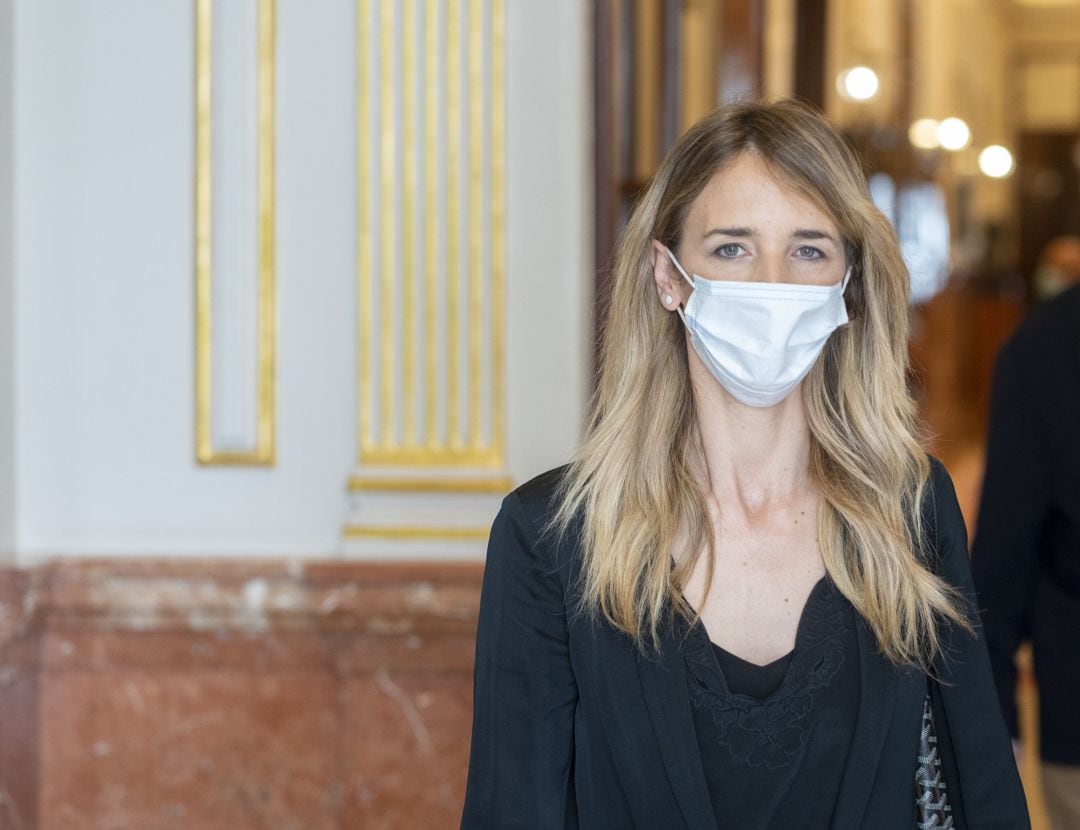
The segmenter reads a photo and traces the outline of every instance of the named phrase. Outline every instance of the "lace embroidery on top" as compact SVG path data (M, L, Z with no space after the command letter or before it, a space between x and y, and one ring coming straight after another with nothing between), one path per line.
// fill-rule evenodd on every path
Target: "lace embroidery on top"
M691 700L697 707L711 710L720 743L727 746L733 758L747 766L774 769L785 766L804 750L807 734L804 722L813 709L814 692L827 686L844 663L843 631L854 627L851 612L830 579L826 576L810 593L797 630L793 658L778 688L762 700L730 692L712 649L712 644L700 620L690 631L684 646Z

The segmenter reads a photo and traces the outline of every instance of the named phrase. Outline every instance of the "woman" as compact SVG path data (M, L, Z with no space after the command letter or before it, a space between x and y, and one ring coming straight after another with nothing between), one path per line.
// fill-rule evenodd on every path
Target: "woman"
M631 218L617 253L599 387L586 439L572 464L536 478L508 496L492 528L479 619L471 756L463 828L910 828L918 826L1028 827L1026 808L974 611L963 522L948 473L918 447L914 406L906 390L908 278L894 233L870 199L856 158L824 119L800 103L724 107L695 126L671 150ZM949 749L941 787L934 730Z

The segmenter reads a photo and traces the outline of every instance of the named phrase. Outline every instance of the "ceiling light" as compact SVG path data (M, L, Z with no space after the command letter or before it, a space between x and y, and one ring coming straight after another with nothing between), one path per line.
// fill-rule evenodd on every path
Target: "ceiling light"
M842 96L853 101L866 101L872 99L877 93L879 89L879 80L877 75L871 68L864 66L855 66L841 72L837 78L837 89Z
M938 127L938 139L942 147L948 150L957 151L966 148L971 140L971 132L969 127L962 119L955 117L950 117L943 120Z
M1011 174L1014 168L1014 162L1012 154L1006 147L999 145L989 145L981 151L978 158L979 169L986 175L993 178L1004 178Z
M940 143L938 135L939 123L936 119L928 118L924 118L913 121L908 132L908 137L911 144L920 149L935 149L939 147Z

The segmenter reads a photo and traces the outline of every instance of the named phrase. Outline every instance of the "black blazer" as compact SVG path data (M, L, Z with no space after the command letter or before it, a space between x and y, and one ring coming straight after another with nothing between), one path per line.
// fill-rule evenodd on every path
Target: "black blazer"
M989 651L1008 726L1017 735L1015 651L1023 638L1032 642L1040 699L1040 750L1044 760L1080 766L1080 569L1080 284L1034 309L999 353L995 372L990 415L986 475L971 559Z
M490 537L478 625L472 745L462 829L561 828L667 830L682 828L718 830L694 732L683 657L676 636L669 629L657 659L642 657L627 638L605 622L569 613L581 553L577 528L560 543L540 533L552 511L554 489L565 467L532 480L505 498ZM832 825L833 829L911 830L915 827L914 770L927 679L921 671L896 668L880 656L870 630L859 620L861 700ZM996 696L983 641L950 629L945 635L954 658L941 670L950 684L942 693L961 781L949 796L961 800L969 828L1029 828L1025 802ZM927 517L944 577L972 596L964 526L949 475L934 461Z

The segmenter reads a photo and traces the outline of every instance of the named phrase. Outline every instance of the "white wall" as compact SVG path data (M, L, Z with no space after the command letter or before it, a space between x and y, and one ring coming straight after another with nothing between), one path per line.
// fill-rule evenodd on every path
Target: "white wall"
M18 559L27 565L54 555L132 554L329 556L338 551L347 502L345 484L355 459L355 134L355 0L278 0L277 223L279 305L277 466L271 469L197 467L193 461L193 5L190 0L120 0L91 4L70 0L15 0L16 298ZM589 207L585 97L588 87L585 4L574 1L511 3L508 8L508 414L510 471L520 481L565 459L577 435L584 401Z
M590 24L588 3L566 0L538 3L507 0L507 115L508 119L507 272L508 318L507 333L509 468L519 482L566 461L576 441L584 418L590 356L592 286L592 258L591 63L587 47Z
M14 256L12 247L13 149L13 75L12 0L0 0L0 564L11 561L14 557L15 541L15 450L14 429L15 371L14 348Z

